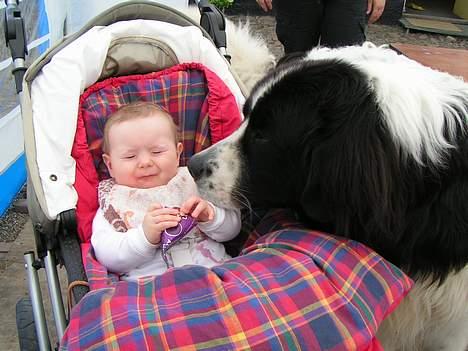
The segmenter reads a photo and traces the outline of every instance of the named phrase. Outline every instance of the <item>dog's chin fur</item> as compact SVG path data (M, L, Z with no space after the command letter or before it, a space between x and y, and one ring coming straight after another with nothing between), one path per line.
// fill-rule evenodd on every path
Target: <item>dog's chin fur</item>
M192 159L188 167L197 170L197 183L202 194L226 207L236 207L246 202L245 198L257 205L268 207L292 207L313 227L363 242L411 275L415 280L416 286L409 296L382 326L380 337L387 350L439 350L464 351L468 343L468 179L468 144L467 140L468 84L447 74L432 70L384 48L379 48L367 43L361 47L334 49L319 48L292 60L285 60L254 87L244 107L245 122L236 134Z
M231 65L232 69L241 81L248 93L250 92L254 85L270 70L275 66L276 61L275 57L271 52L264 39L252 32L248 21L244 22L239 21L236 23L226 18L226 30L227 52L231 57ZM197 7L193 6L178 9L199 24L200 18L200 13Z

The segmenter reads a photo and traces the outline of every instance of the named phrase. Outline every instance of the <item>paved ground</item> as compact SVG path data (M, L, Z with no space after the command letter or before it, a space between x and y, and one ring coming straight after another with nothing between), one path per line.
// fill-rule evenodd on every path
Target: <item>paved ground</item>
M15 320L15 303L21 297L27 295L27 289L23 261L23 252L34 249L34 245L31 224L28 220L28 216L20 213L14 209L10 209L5 217L0 220L0 305L2 312L0 316L0 350L18 350ZM402 28L398 26L374 25L369 28L368 39L380 45L395 42L455 48L461 48L468 49L468 40L459 38L421 33L408 33ZM249 18L253 32L266 39L268 45L277 57L281 56L282 50L274 33L274 18L267 16L253 16ZM44 299L48 302L46 289L44 286L43 293ZM242 16L232 16L234 20L246 18ZM44 273L41 269L41 280L44 280ZM24 192L19 196L24 198Z
M0 247L7 246L8 252L5 257L0 256L0 260L6 264L6 268L0 275L0 304L2 313L0 315L0 350L8 350L10 351L19 350L15 315L16 317L15 306L17 301L21 298L28 295L28 291L24 264L23 253L35 248L31 223L32 222L28 221L14 242L6 244L1 242ZM55 332L48 295L44 269L39 270L39 278L41 283L43 299L45 303L46 314L48 317L49 333L52 339L55 339ZM62 288L65 287L65 273L62 268L59 272L62 283Z

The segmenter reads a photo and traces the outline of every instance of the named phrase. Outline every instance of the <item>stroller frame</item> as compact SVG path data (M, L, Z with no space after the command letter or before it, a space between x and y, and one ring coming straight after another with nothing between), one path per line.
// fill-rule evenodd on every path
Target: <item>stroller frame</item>
M32 251L24 252L24 259L30 299L24 298L17 302L17 311L32 311L32 315L22 316L31 319L27 329L19 326L17 317L18 334L21 350L27 340L29 349L51 350L51 347L38 275L38 269L45 269L53 315L58 339L62 337L68 323L60 288L57 265L65 265L68 282L72 289L74 299L77 303L89 290L88 287L79 283L87 280L82 261L77 229L76 214L74 209L61 212L55 220L48 219L41 209L41 204L44 200L37 171L28 166L27 196L29 213L32 220L37 254ZM94 18L79 31L63 39L40 57L26 70L25 61L27 53L24 25L18 0L5 0L7 7L5 11L5 38L11 52L14 65L13 73L22 111L25 105L25 95L28 91L33 80L55 54L94 26L106 26L117 22L138 19L158 20L181 26L195 26L201 29L204 36L212 41L220 53L229 61L226 46L225 20L223 14L207 0L196 1L201 14L200 25L182 13L172 8L149 1L137 1L116 5ZM231 72L238 82L241 90L245 94L245 89L235 74ZM33 338L37 340L37 345L30 345ZM27 153L35 158L34 151ZM34 138L34 134L28 137Z

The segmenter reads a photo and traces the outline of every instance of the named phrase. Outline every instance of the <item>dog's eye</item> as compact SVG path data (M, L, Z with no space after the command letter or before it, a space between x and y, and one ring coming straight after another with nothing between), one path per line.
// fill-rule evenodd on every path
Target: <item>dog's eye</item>
M268 141L268 139L267 137L262 131L258 130L253 130L251 133L251 137L256 141L260 142L264 142Z

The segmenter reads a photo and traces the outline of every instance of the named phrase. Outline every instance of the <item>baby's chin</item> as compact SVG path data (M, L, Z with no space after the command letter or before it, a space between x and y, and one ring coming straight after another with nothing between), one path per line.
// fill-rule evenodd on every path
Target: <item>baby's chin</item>
M161 186L167 185L168 181L152 180L145 180L141 181L138 181L133 187L137 188L146 189L153 188Z
M133 187L137 188L146 189L158 187L167 185L170 180L171 179L162 178L155 176L149 176L145 177L140 177L135 183Z

